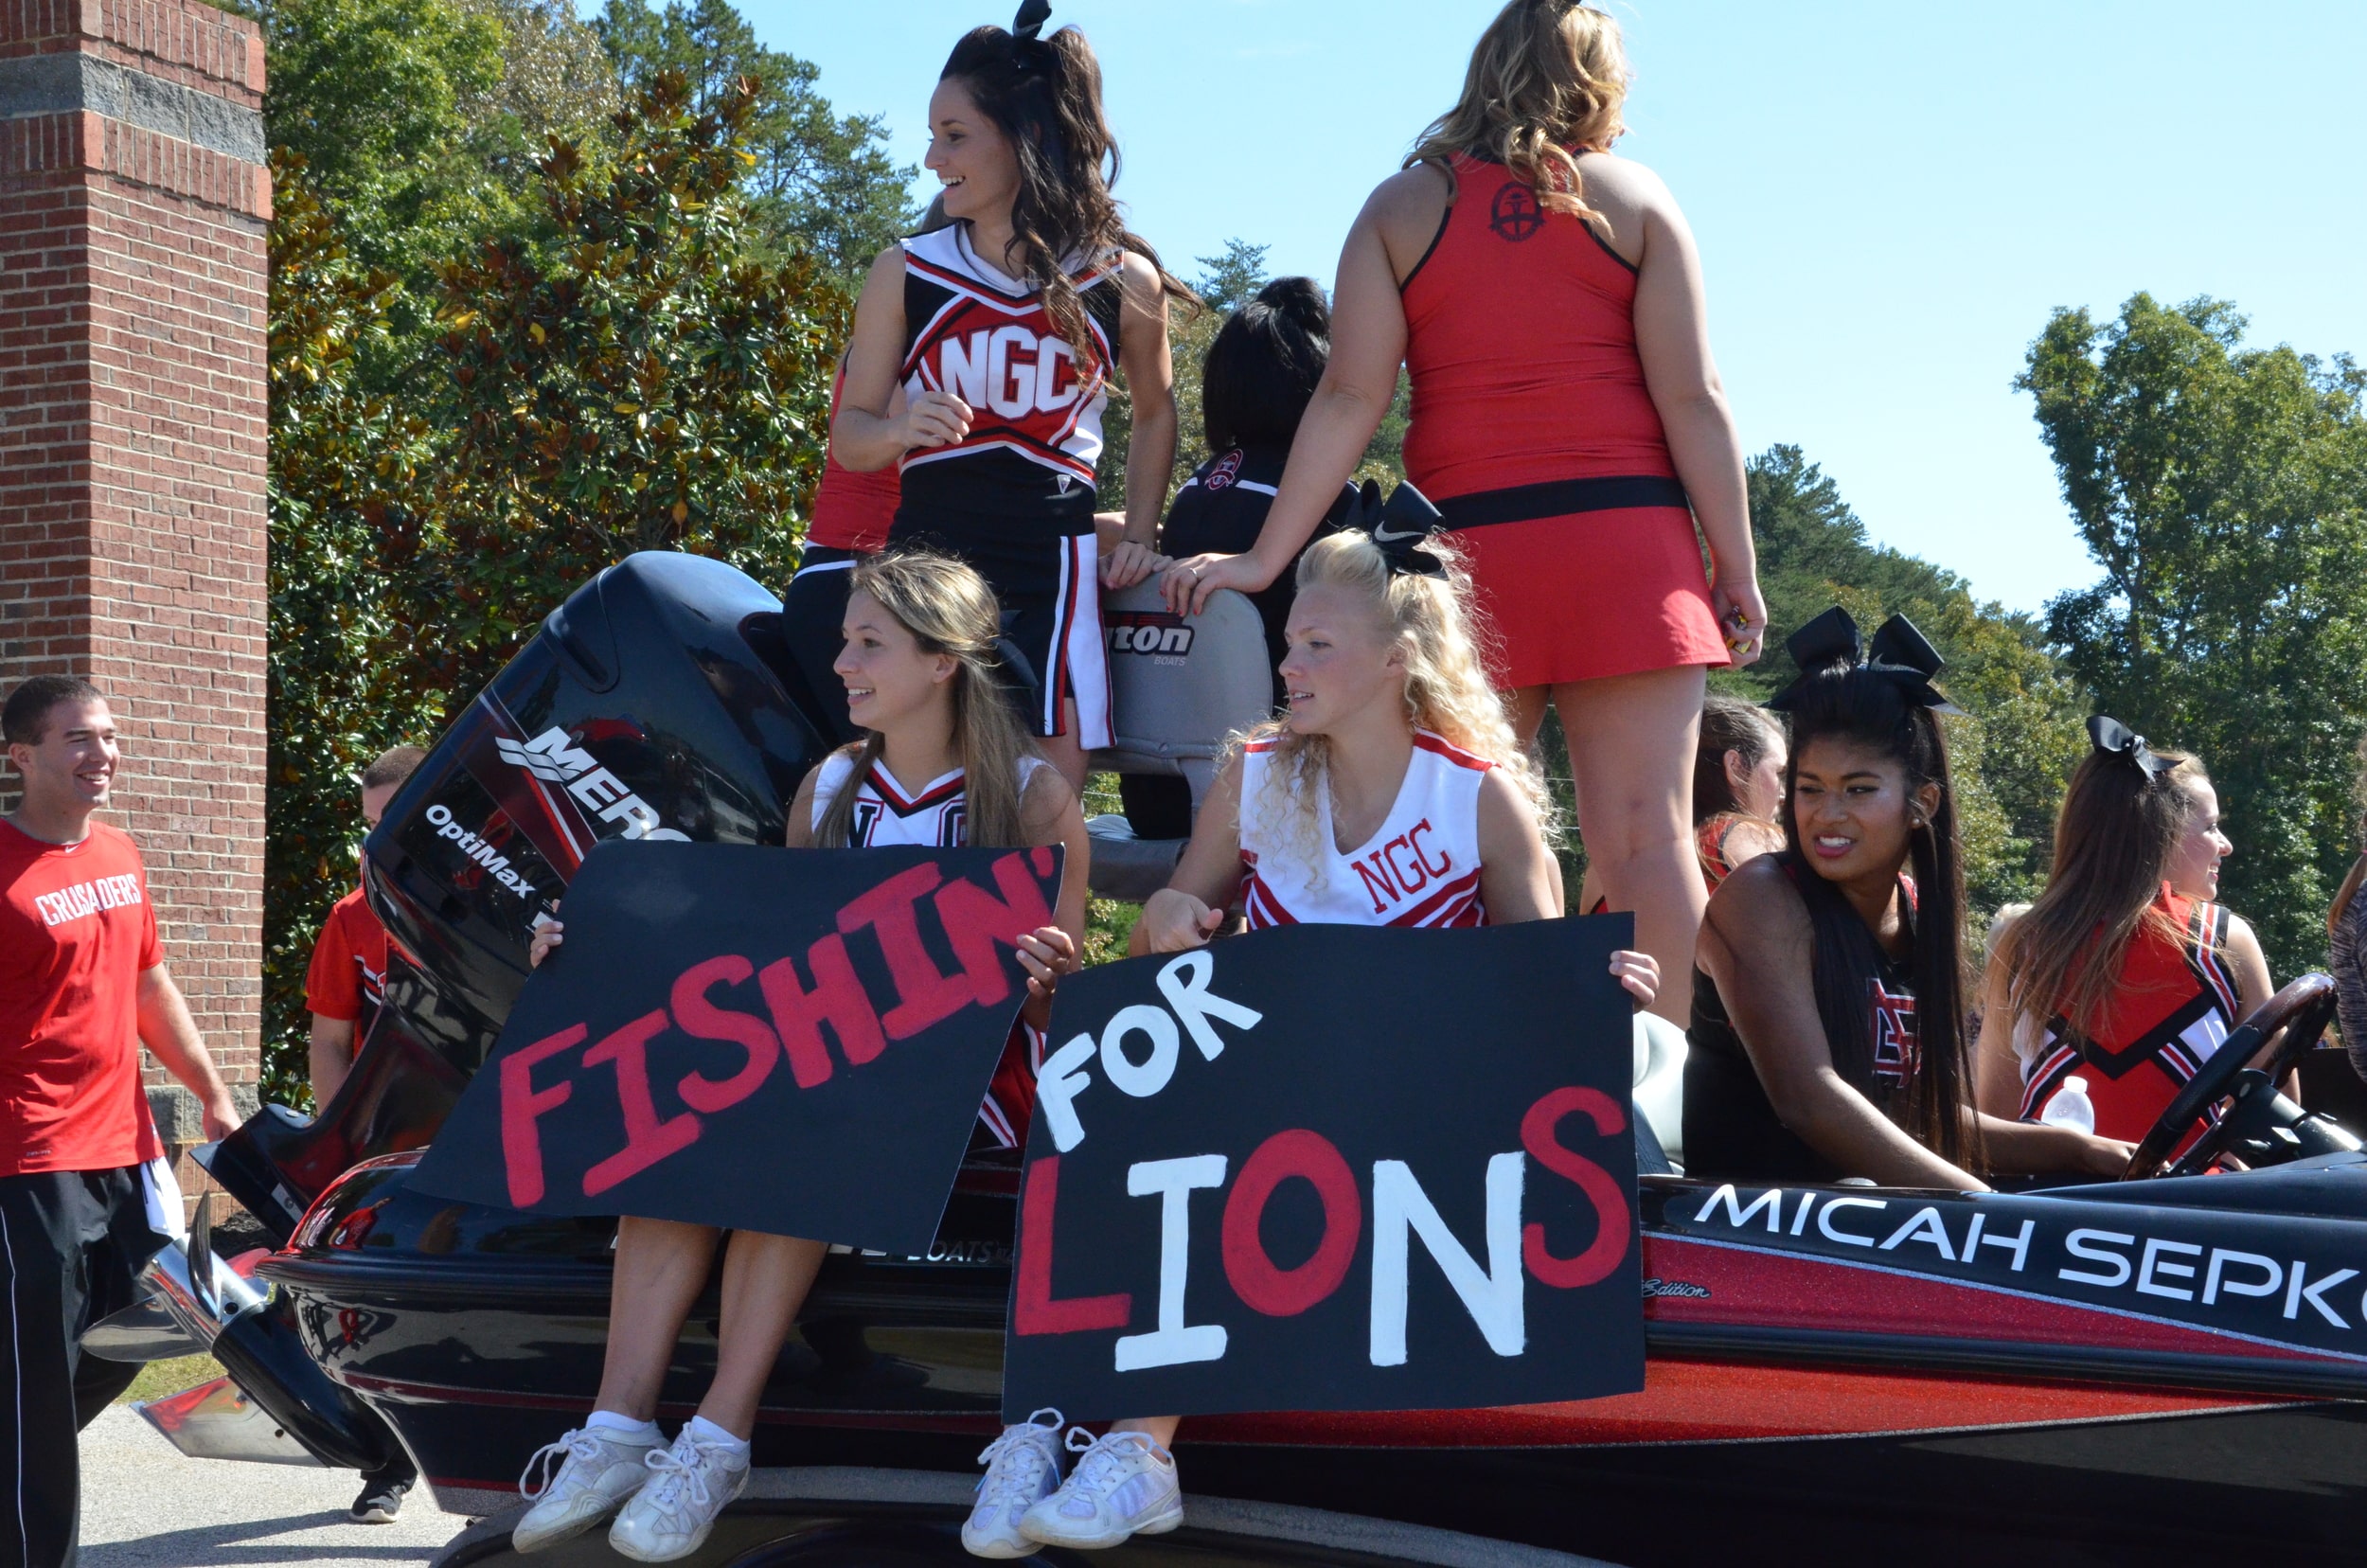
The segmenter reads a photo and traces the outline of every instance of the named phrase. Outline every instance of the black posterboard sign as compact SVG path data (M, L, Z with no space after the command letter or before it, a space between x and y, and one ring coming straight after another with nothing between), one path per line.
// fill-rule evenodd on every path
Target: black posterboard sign
M411 1185L455 1199L552 1214L648 1216L804 1237L910 1256L929 1247L986 1088L1026 992L1014 937L1052 922L1062 862L1058 848L795 850L741 846L618 842L596 847L566 892L564 947L528 981L496 1047L437 1134Z
M1062 983L1030 1142L1006 1357L1006 1419L1049 1405L1076 1419L1251 1411L1463 1408L1575 1399L1640 1390L1644 1357L1631 1122L1632 1027L1628 999L1607 971L1610 953L1631 942L1632 918L1618 916L1454 932L1300 925L1086 971Z

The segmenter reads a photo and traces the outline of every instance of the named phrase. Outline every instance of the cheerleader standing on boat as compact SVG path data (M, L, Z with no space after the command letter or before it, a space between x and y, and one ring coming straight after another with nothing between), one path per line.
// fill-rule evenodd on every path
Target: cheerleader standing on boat
M903 490L890 542L925 544L966 560L988 580L1038 690L1030 723L1053 763L1081 791L1088 750L1110 744L1109 680L1095 586L1128 587L1154 570L1156 528L1175 454L1176 416L1166 322L1166 299L1192 297L1122 223L1107 185L1119 160L1102 111L1098 64L1083 34L1072 27L1041 38L1046 0L1026 0L1013 29L979 27L956 45L931 101L928 167L942 180L947 228L899 242L875 261L858 306L845 394L831 432L839 461L857 471L900 465ZM1093 514L1112 369L1123 372L1132 409L1126 518L1120 542L1101 559ZM900 383L907 406L895 415L890 401Z
M1554 918L1563 912L1559 869L1545 842L1551 805L1482 668L1464 605L1468 587L1442 547L1423 548L1400 513L1389 517L1390 550L1361 530L1337 533L1309 545L1299 564L1282 668L1289 715L1254 731L1218 775L1171 883L1148 901L1131 937L1134 953L1179 951L1205 944L1239 897L1251 929L1302 922L1442 928ZM998 1437L962 1540L973 1555L1009 1559L1047 1545L1095 1549L1176 1528L1184 1519L1170 1417L1125 1419L1083 1450L1064 1483L1059 1413L1046 1410ZM1357 874L1359 858L1418 831L1427 881L1412 888ZM1610 968L1643 1007L1653 1001L1660 974L1650 956L1621 951Z
M894 551L851 567L838 673L863 739L828 757L801 785L789 816L790 848L888 846L1064 846L1066 857L1055 924L1020 938L1020 960L1030 975L1030 997L979 1115L988 1134L1007 1148L1019 1142L1030 1113L1052 987L1078 964L1085 917L1088 844L1077 796L1037 753L994 670L998 615L992 596L976 572L948 558ZM749 1476L749 1446L761 1393L828 1248L816 1240L713 1227L629 1216L619 1221L603 1378L592 1417L533 1457L520 1489L533 1504L512 1531L515 1549L533 1553L569 1539L617 1511L609 1542L622 1555L642 1561L669 1561L695 1553ZM719 1245L725 1250L715 1375L697 1413L668 1446L654 1422L659 1394L686 1318L707 1280ZM555 922L538 934L531 956L539 966L564 938Z

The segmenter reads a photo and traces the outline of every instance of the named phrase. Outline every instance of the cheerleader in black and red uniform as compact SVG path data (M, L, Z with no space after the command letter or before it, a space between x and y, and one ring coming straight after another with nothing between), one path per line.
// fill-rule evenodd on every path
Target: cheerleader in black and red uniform
M1052 762L1081 791L1087 751L1111 743L1108 672L1095 586L1129 587L1156 567L1155 530L1174 459L1176 418L1166 321L1166 299L1192 297L1121 223L1102 171L1118 159L1101 107L1099 67L1082 33L1069 27L1042 39L1046 0L1025 0L1014 28L977 27L956 45L931 101L928 166L942 180L947 228L900 242L875 261L858 306L845 394L831 431L839 459L852 470L901 465L902 499L889 538L952 553L978 569L998 596L1007 634L1030 662L1039 693L1031 722ZM1123 371L1132 409L1126 518L1120 542L1101 559L1093 514L1112 368ZM890 398L900 383L907 408L894 416Z
M2183 752L2154 751L2119 722L2102 716L2089 721L2093 749L2075 773L2056 822L2053 865L2046 890L1998 935L1984 983L1984 1023L1979 1049L1979 1095L1984 1111L2036 1122L2076 1078L2099 1136L2139 1143L2245 1015L2273 993L2265 953L2249 924L2216 901L2219 863L2233 847L2219 828L2216 795L2199 761Z

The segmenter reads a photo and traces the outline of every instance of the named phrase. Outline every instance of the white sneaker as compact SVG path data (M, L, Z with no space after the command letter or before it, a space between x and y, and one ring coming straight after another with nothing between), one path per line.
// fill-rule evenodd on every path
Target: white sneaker
M670 1561L692 1554L704 1542L721 1510L742 1491L751 1470L745 1452L698 1440L686 1427L670 1449L651 1449L646 1457L650 1482L629 1500L609 1531L610 1545L624 1557L646 1562Z
M513 1549L523 1554L537 1551L570 1538L606 1518L650 1479L645 1458L658 1445L650 1437L602 1427L573 1430L533 1454L520 1479L520 1493L534 1504L513 1528ZM544 1470L541 1485L534 1480L538 1469Z
M1041 1550L1041 1543L1019 1532L1022 1515L1056 1489L1059 1482L1061 1413L1054 1409L1039 1409L1023 1423L1008 1426L978 1457L988 1468L977 1487L977 1500L960 1533L963 1545L973 1557L1002 1559L1027 1558Z
M1173 1456L1142 1433L1113 1432L1095 1442L1082 1428L1072 1430L1066 1446L1081 1455L1069 1477L1056 1492L1025 1510L1019 1526L1026 1537L1044 1544L1082 1549L1114 1547L1135 1534L1161 1534L1178 1528L1184 1518L1181 1489Z

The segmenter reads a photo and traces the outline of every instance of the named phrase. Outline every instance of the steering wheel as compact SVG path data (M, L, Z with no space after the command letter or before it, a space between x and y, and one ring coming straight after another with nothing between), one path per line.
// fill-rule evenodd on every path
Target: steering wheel
M2285 1035L2268 1066L2252 1076L2272 1089L2320 1041L2335 1011L2335 983L2323 973L2309 973L2295 979L2241 1023L2174 1099L2133 1153L2121 1180L2152 1178L2186 1132L2216 1103L2240 1090L2239 1082L2263 1042L2282 1029ZM2234 1122L2232 1114L2213 1125L2179 1161L2171 1175L2192 1174L2207 1169L2227 1144Z

